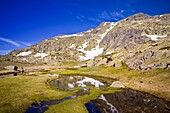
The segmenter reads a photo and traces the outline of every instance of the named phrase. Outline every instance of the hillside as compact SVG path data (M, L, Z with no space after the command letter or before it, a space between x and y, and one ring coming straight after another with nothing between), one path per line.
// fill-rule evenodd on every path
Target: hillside
M111 66L119 67L126 64L129 68L143 70L141 69L164 68L169 68L170 64L170 14L151 16L141 13L130 16L120 21L116 22L104 22L100 24L97 28L89 29L88 31L82 32L76 34L56 36L42 41L36 44L24 49L18 50L13 51L7 55L1 56L1 60L5 60L15 62L27 63L40 64L61 65L67 62L82 62L89 66L95 65L99 65L103 64Z

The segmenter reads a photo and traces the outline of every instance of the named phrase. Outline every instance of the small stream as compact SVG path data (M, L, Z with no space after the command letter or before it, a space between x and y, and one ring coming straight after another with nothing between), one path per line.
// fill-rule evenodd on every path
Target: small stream
M156 97L147 93L131 90L133 89L125 89L121 92L118 92L110 94L103 94L98 97L98 98L87 103L85 105L89 113L170 113L170 102L168 102L162 99ZM33 103L31 107L27 109L28 110L24 113L44 113L47 109L48 111L49 106L58 104L62 102L67 100L76 98L83 95L88 94L90 93L90 89L93 87L102 89L103 91L109 86L110 86L113 81L114 80L103 78L102 77L97 80L93 78L82 76L61 76L56 80L50 81L50 85L55 86L58 90L67 91L74 91L75 87L79 91L77 93L71 96L63 98L59 100L55 100L43 101L39 104L35 103Z

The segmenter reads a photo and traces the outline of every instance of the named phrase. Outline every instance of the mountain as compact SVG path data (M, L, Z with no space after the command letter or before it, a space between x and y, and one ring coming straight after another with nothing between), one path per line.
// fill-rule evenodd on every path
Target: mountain
M94 65L103 65L101 64L108 65L118 67L123 65L127 65L130 69L141 69L164 68L168 68L170 65L170 14L151 16L141 13L130 16L120 21L116 22L104 22L100 24L97 28L89 29L88 31L82 32L76 34L55 36L55 37L44 40L38 43L27 48L13 51L7 55L1 56L0 60L6 60L14 62L24 62L41 64L60 65L67 62L82 62L89 66Z

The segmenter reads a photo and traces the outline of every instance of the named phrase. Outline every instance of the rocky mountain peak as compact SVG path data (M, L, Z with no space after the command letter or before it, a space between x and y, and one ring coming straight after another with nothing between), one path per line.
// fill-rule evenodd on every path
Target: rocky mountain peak
M135 14L129 17L130 18L137 18L135 19L139 18L150 17L150 15L146 14L145 14L141 12L142 13Z
M41 42L24 49L14 51L5 56L1 57L2 60L9 60L15 62L43 63L58 65L62 64L65 62L85 62L89 65L99 65L103 64L110 65L118 67L124 64L128 65L129 68L136 69L161 68L165 68L169 65L170 57L170 50L168 45L170 45L170 14L163 15L151 16L141 13L139 13L117 22L105 22L101 23L98 27L90 29L86 31L74 34L56 36L42 41Z

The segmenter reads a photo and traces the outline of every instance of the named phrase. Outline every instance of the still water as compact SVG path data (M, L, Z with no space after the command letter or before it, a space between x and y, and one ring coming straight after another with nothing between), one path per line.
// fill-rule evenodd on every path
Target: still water
M89 113L170 113L170 102L168 102L162 99L156 97L147 93L131 90L133 89L125 89L120 92L118 92L110 94L101 94L98 98L87 103L85 105ZM44 113L47 109L48 111L49 106L61 103L62 102L67 100L76 98L85 94L89 94L92 87L99 88L103 90L104 90L109 86L110 86L113 81L114 80L103 78L101 77L97 79L83 76L60 76L59 78L50 82L50 85L56 87L56 89L64 91L73 91L75 88L79 90L78 91L77 93L73 95L59 100L55 100L43 101L39 104L37 103L33 103L31 107L27 109L28 110L24 113Z
M124 89L123 91L114 93L112 94L107 94L101 95L96 99L89 102L85 104L86 107L89 112L90 113L170 113L170 102L168 102L162 99L156 97L147 93L142 92L138 91L135 91L131 89Z

